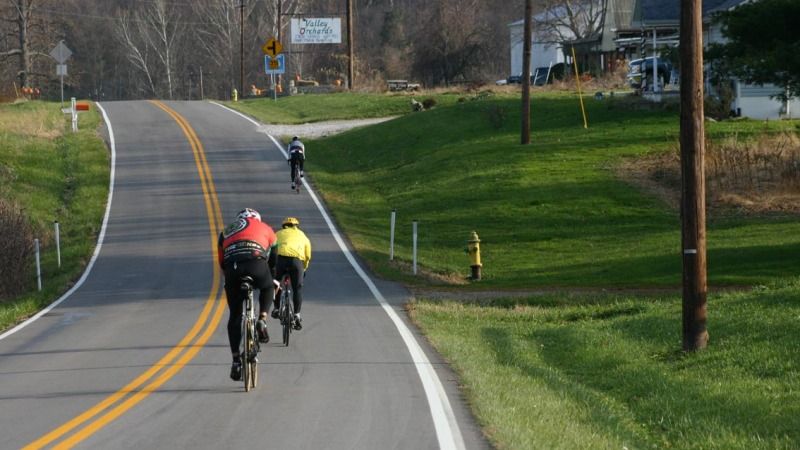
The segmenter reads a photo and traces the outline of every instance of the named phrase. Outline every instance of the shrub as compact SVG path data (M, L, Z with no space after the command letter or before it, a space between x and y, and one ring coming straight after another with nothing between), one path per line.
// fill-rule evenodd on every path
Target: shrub
M492 105L487 108L485 113L488 121L495 129L501 129L504 125L507 118L507 112L505 108L499 105Z
M0 198L0 235L8 237L0 243L0 271L3 275L0 279L0 300L14 297L25 291L26 281L30 279L29 269L33 255L33 235L32 228L23 211L15 205L4 199Z
M423 100L422 104L424 109L428 110L434 107L437 103L435 99L433 98L427 98Z

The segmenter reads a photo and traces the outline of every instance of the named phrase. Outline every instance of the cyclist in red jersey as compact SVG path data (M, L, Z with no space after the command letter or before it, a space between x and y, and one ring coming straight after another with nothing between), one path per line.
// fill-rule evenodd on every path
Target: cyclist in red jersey
M276 236L272 228L261 220L260 214L253 209L247 208L237 213L237 220L229 225L220 233L218 243L218 262L224 273L225 279L225 290L230 314L227 326L229 341L233 359L230 377L237 382L241 379L241 360L239 352L243 303L246 294L241 289L240 280L247 275L253 279L253 287L259 290L259 306L260 316L256 326L260 341L264 343L269 341L266 325L266 321L269 302L274 296L274 285L271 271L268 264L269 257L276 243Z

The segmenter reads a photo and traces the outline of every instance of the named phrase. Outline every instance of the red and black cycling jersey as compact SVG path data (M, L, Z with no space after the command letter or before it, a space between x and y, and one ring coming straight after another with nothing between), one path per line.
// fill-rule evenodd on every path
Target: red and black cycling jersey
M222 268L229 263L260 258L267 259L276 242L276 235L270 226L254 218L243 218L231 223L220 233L218 243L218 262Z

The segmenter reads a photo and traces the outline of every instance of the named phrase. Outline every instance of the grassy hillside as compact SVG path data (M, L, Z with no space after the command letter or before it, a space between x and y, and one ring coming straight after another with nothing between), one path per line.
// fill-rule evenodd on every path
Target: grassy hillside
M101 224L108 192L109 162L108 151L97 133L100 117L94 109L80 115L79 133L71 133L68 117L61 113L59 103L36 102L0 105L0 196L14 202L23 208L42 244L43 291L36 291L35 267L22 268L30 273L28 293L18 298L0 301L0 331L21 317L33 314L60 295L79 276L93 251ZM58 268L53 223L56 219L60 222L62 267Z
M617 178L613 169L621 159L654 152L663 152L678 142L678 108L640 106L623 99L588 100L589 129L584 131L577 98L568 95L548 94L534 96L532 109L533 141L529 146L519 145L519 98L502 96L441 106L429 111L407 115L382 124L309 143L307 168L354 244L379 274L412 283L435 281L458 285L469 272L469 262L463 250L471 230L476 230L481 238L484 280L480 287L526 288L540 286L635 287L680 285L680 223L678 211ZM764 283L793 273L800 262L800 223L793 217L743 217L728 215L708 220L709 280L714 285L739 285ZM740 121L709 124L708 133L712 138L735 133L740 135L795 127L793 122ZM419 263L425 276L410 276L412 218L419 220ZM397 209L396 264L388 263L390 210Z
M459 98L459 94L416 95L400 94L392 94L380 95L342 92L342 93L319 95L298 95L278 98L277 101L265 98L249 99L238 102L225 102L226 105L252 116L265 123L297 124L330 120L337 120L386 117L406 114L411 111L411 99L422 102L426 98L433 98L440 104L452 104Z

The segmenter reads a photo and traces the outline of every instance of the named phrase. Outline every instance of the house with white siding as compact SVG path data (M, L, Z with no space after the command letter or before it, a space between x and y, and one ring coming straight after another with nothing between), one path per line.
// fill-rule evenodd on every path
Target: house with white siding
M640 29L645 51L655 48L656 55L665 47L678 45L677 39L680 27L680 0L637 0L631 24L632 29ZM768 84L762 86L746 84L738 80L733 80L734 99L732 106L733 112L739 116L762 119L795 118L800 117L800 102L796 99L784 102L775 97L782 93L779 87ZM711 20L716 12L730 10L750 0L703 0L704 46L713 43L724 43L724 37L719 26ZM709 85L705 91L711 92Z

